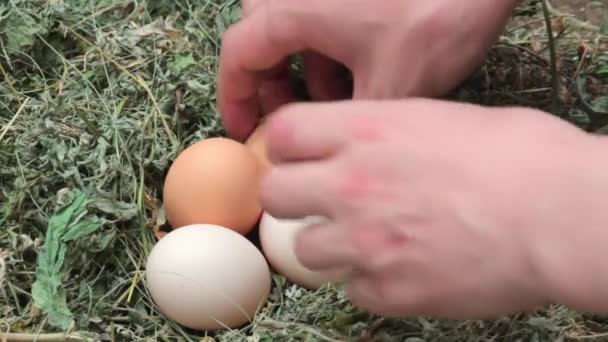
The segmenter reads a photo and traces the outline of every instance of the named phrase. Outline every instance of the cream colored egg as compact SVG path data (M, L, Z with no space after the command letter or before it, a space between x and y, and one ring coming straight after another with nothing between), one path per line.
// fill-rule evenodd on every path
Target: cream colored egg
M268 212L263 212L259 228L259 233L262 249L268 261L276 271L284 276L292 282L306 288L313 289L317 289L328 283L338 282L341 279L343 272L319 272L313 271L307 268L300 263L295 253L295 239L298 232L310 225L322 222L322 218L314 217L309 217L297 220L288 220L278 219L272 216Z
M240 234L230 229L215 225L204 225L199 224L182 227L169 233L154 246L147 260L146 281L151 295L160 310L169 318L186 327L197 330L214 330L239 327L252 320L257 311L266 303L271 289L271 277L269 267L262 253L248 240Z

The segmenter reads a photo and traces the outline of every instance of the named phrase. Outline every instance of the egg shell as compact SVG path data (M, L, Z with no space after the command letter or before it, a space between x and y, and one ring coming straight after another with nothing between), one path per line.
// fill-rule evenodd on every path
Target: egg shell
M250 148L258 160L261 165L262 169L264 173L268 172L271 168L272 164L270 160L268 152L267 137L268 126L267 121L262 121L251 134L245 142L245 145Z
M151 295L160 310L169 318L186 327L197 330L214 330L239 327L252 320L255 314L267 301L271 287L271 276L268 264L259 250L246 238L230 229L215 225L191 225L170 232L154 246L147 260L145 278Z
M223 138L207 138L185 149L177 158L171 166L165 180L163 191L163 201L168 221L174 229L193 224L215 224L232 229L244 235L250 232L256 224L263 210L258 197L259 182L262 176L262 170L254 154L245 145L231 139Z
M328 283L332 283L339 282L346 273L340 270L324 272L319 272L313 271L307 268L300 263L295 253L295 238L299 232L312 224L322 223L324 219L313 216L296 220L277 219L265 211L262 215L259 227L259 231L260 241L264 255L268 261L277 272L284 276L290 281L303 287L310 289L317 289Z

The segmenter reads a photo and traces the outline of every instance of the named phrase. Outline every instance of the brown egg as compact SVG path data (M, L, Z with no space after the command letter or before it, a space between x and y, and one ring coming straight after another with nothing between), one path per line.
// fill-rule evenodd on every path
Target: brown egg
M246 234L253 229L262 212L262 208L258 198L258 187L262 173L258 161L253 153L244 145L228 138L208 138L189 147L182 152L172 165L165 180L163 198L167 218L173 229L194 224L212 224L226 227L242 234Z
M260 124L253 132L246 141L245 144L247 146L251 149L257 158L261 166L264 173L268 172L272 166L268 153L267 140L266 133L267 135L267 122L263 121Z

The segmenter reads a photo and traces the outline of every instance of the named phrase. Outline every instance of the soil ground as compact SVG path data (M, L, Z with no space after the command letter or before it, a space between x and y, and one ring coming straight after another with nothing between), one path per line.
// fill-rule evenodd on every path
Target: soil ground
M603 12L603 7L608 6L608 0L601 1L581 0L553 0L552 5L562 12L576 15L580 20L587 21L595 25L600 25L602 20Z

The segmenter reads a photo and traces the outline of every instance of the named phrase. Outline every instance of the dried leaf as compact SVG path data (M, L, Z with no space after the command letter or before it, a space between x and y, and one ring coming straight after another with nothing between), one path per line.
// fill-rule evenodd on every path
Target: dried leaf
M191 65L195 65L196 63L194 59L192 54L183 55L179 54L177 54L173 62L170 66L176 74L181 72L189 66Z
M37 34L46 34L46 29L38 23L36 19L26 12L12 8L6 16L0 17L0 27L3 27L1 37L4 41L8 51L11 55L28 50L33 46ZM0 14L2 11L0 7Z
M75 192L70 200L58 209L51 218L48 224L45 241L41 252L38 257L38 266L36 270L36 280L32 287L32 295L34 302L34 306L40 309L48 315L49 322L52 326L64 329L68 328L74 317L67 305L66 295L62 285L63 277L67 270L63 268L64 260L68 247L66 242L81 238L97 230L102 226L102 222L97 216L87 215L86 208L88 201L86 195L80 192Z
M129 220L137 216L139 211L137 205L134 203L130 203L118 201L117 200L113 201L112 200L103 198L104 199L97 199L91 203L91 207L92 207L104 213L109 214L115 216L119 220L124 221Z

